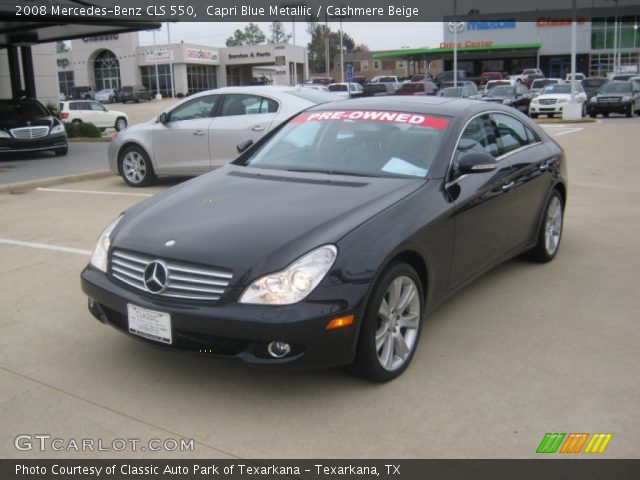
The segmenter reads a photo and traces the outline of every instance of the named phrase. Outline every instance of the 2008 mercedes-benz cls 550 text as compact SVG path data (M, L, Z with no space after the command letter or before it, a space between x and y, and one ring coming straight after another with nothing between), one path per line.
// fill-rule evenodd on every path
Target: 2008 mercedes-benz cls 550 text
M82 286L89 298L89 309L99 320L152 343L180 349L238 357L250 363L315 367L349 366L355 374L380 382L392 379L406 370L416 349L423 319L443 300L493 266L523 252L542 263L554 259L560 245L567 188L564 152L542 129L514 109L488 103L455 99L382 97L325 104L301 112L257 142L240 142L241 156L231 164L167 190L128 209L101 234L89 265L82 273Z

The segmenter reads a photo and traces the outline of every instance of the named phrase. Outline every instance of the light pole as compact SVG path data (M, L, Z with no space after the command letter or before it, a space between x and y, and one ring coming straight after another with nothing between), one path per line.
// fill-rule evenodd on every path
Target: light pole
M159 91L159 82L158 61L158 53L156 47L156 30L153 30L153 39L154 53L156 57L155 60L155 70L156 92L156 99L159 100L163 97L162 96Z
M344 55L343 38L342 17L340 17L340 54L341 76L341 82L345 83L344 82Z
M297 67L297 61L294 57L293 71L293 75L294 77L293 84L294 86L298 84ZM295 24L295 20L292 20L292 37L293 45L295 48L296 44L296 35Z
M169 59L170 79L171 95L172 99L175 99L174 78L173 65L173 51L171 48L170 25L167 21L167 34L169 54Z
M572 0L572 11L571 34L571 101L572 105L575 101L576 89L576 63L577 23L576 0Z

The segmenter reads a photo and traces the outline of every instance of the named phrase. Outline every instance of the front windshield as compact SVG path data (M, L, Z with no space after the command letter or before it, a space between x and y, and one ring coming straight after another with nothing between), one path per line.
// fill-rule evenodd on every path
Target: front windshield
M245 165L262 168L295 171L308 171L332 174L384 177L424 177L428 174L449 122L448 118L415 113L384 111L343 110L345 111L332 111L303 112L293 119L260 148L244 161Z
M496 86L489 91L489 96L500 97L515 97L516 93L515 87L511 86Z
M329 91L334 92L340 91L344 92L348 91L347 85L345 84L333 84L328 86Z
M10 100L0 101L0 117L10 117L21 116L28 117L47 116L51 114L38 102L26 99L27 100Z
M571 85L565 84L552 84L554 85L549 85L543 89L541 93L544 95L549 94L571 94ZM576 87L578 92L581 90L576 85Z
M632 84L626 82L622 83L608 83L602 86L600 93L630 93L632 90Z

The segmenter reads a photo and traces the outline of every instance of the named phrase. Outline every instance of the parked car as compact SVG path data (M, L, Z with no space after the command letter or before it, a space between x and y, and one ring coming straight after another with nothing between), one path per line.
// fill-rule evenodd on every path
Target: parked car
M118 98L120 102L125 103L130 102L134 102L138 103L141 101L150 101L153 97L152 93L145 87L141 85L137 85L133 86L125 86L120 89L118 93Z
M528 112L531 97L526 86L520 82L512 86L497 86L491 89L483 99L485 101L495 103L499 103L510 106L519 110L524 113Z
M122 176L125 182L132 186L146 186L153 183L157 175L196 175L228 163L238 157L237 146L242 140L255 142L288 118L303 110L320 103L334 101L341 98L331 93L292 87L260 86L245 87L229 87L201 92L172 106L153 120L135 125L118 134L109 145L109 163L111 171Z
M516 81L505 79L501 80L490 80L482 87L479 90L480 95L485 96L493 87L500 86L509 86L516 85Z
M51 111L36 99L0 99L0 153L41 151L46 150L51 150L57 155L66 155L68 151L67 139L64 125Z
M563 79L555 78L541 78L539 79L535 79L532 83L529 90L530 94L534 97L538 96L543 89L547 86L553 84L564 83Z
M332 81L334 80L329 77L310 77L310 78L307 83L324 85L327 86L332 83L335 83Z
M341 97L346 99L355 98L363 94L363 90L362 86L358 83L352 82L344 82L342 83L334 83L329 85L328 88L329 91Z
M100 103L96 101L78 100L80 101L72 101L60 102L60 108L59 115L63 122L68 123L91 123L102 130L109 128L113 128L117 131L124 130L127 126L129 121L127 116L124 112L111 110Z
M448 87L438 90L438 96L450 98L457 98L480 99L482 98L478 93L473 91L468 85L464 85L459 87Z
M463 80L465 81L458 81L457 84L458 87L464 86L471 91L472 94L475 95L479 93L478 87L475 82L469 81ZM446 82L442 82L440 86L441 89L454 87L454 81L448 81Z
M479 81L479 85L482 86L486 84L488 82L492 80L501 80L505 78L503 72L499 71L486 71L481 74Z
M376 84L387 84L392 85L396 93L401 87L402 83L397 76L383 75L385 76L377 76L373 77L369 83Z
M72 86L69 91L69 99L94 99L96 93L93 87L87 86Z
M544 73L538 68L531 68L529 69L521 70L514 73L508 76L507 78L513 80L517 82L524 82L529 75L536 75L544 77Z
M563 150L543 129L511 108L480 102L429 97L388 97L351 100L314 107L293 117L283 127L248 149L233 163L140 202L113 221L100 236L81 279L91 315L123 332L160 347L219 355L262 365L324 368L349 365L352 373L379 383L398 377L409 366L418 344L423 319L450 296L494 266L523 253L542 263L556 258L562 237L567 177Z
M426 72L422 74L412 75L412 76L408 78L406 82L409 83L429 81L433 82L434 78L430 73Z
M571 84L565 83L547 85L537 97L532 99L529 108L529 113L532 118L537 118L540 114L544 114L550 118L557 114L562 114L564 106L571 102ZM587 112L588 97L580 84L576 84L574 103L581 104L582 116L586 116Z
M368 82L367 78L364 76L353 76L352 81L356 83L358 83L362 85Z
M633 86L636 90L640 90L640 76L635 76L637 77L633 77L628 81L631 82Z
M95 100L104 103L113 103L118 102L118 89L103 89L95 94Z
M614 74L611 80L622 81L627 81L634 77L638 76L637 72L632 74Z
M454 71L443 71L439 73L435 76L434 83L440 88L442 88L442 83L449 82L453 82L454 78ZM457 70L457 78L458 82L460 81L464 81L468 78L465 70Z
M395 85L390 83L368 83L363 86L363 92L362 96L365 97L376 96L395 95L396 91Z
M576 82L582 82L585 78L586 80L586 76L582 73L577 72L575 75ZM565 81L567 82L571 82L572 78L572 74L570 73L569 73L565 75Z
M590 78L583 79L581 83L584 90L587 95L589 100L596 95L602 86L610 80L600 77Z
M406 82L402 84L401 88L397 91L397 95L435 95L438 89L434 82L428 82L422 81L420 82Z
M521 82L529 88L530 88L531 84L536 80L544 79L546 77L542 74L528 74Z
M327 92L329 92L329 88L327 86L320 84L315 84L305 83L297 86L297 88L302 89L309 89Z
M640 114L640 92L631 81L617 81L613 80L603 85L600 89L597 95L593 96L588 104L588 112L591 118L596 118L599 113L608 118L610 113L619 113L624 114L628 117L632 117L634 113Z

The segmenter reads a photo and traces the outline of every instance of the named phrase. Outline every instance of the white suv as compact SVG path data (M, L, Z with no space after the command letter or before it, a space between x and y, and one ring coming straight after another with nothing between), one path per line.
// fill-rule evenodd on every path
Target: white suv
M60 102L60 119L66 123L77 123L82 122L87 123L91 123L102 130L109 128L114 128L117 132L126 128L128 124L128 118L126 114L122 112L109 109L99 102L90 100L78 100L76 101L68 101Z

